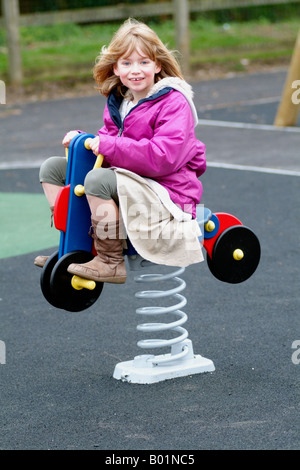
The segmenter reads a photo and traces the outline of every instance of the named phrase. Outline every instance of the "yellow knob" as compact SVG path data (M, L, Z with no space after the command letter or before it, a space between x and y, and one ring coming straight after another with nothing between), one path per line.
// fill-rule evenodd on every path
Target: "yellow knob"
M90 290L94 290L96 286L96 282L92 280L85 279L78 276L74 275L71 280L71 284L73 288L77 290L81 290L84 288Z
M208 232L212 232L215 228L215 223L211 220L209 220L205 225L205 230Z
M243 251L240 249L235 249L233 253L233 258L237 261L241 260L242 258L243 260L244 255Z
M85 194L85 190L83 185L77 185L74 189L74 191L75 195L79 197L84 195Z

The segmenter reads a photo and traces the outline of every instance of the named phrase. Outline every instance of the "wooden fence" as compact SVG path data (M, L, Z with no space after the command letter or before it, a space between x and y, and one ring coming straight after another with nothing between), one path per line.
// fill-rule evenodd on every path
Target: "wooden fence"
M189 12L213 11L218 10L256 6L262 6L293 3L300 3L300 0L180 0L178 1L168 1L156 3L149 3L127 4L122 3L113 6L82 8L71 10L51 11L47 12L24 14L20 15L19 22L19 26L28 26L47 25L61 23L77 23L81 24L86 23L97 22L118 21L130 17L144 18L163 15L174 16L179 7L187 8ZM0 27L4 25L4 20L0 17ZM13 0L2 0L3 3L8 2L9 4Z

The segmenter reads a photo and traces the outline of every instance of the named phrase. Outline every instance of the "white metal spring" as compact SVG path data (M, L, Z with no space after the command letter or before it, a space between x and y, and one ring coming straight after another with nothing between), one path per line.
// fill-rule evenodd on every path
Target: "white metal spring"
M176 338L168 339L147 339L141 340L136 344L143 349L152 348L157 348L171 346L185 340L188 336L188 331L181 326L187 321L187 314L179 310L186 305L187 301L185 297L179 293L185 289L186 285L185 281L179 277L186 269L181 267L174 272L167 274L146 274L137 276L133 279L139 283L144 283L169 280L174 281L177 285L175 288L167 290L154 290L140 291L135 294L136 297L141 299L172 298L179 302L171 306L165 307L155 306L143 307L136 309L136 313L142 315L149 315L174 314L180 319L169 323L144 323L137 326L137 330L145 332L157 332L169 330L175 331L180 334ZM177 360L188 353L188 348L183 346L182 351L176 354L157 357L156 355L151 361L156 364Z

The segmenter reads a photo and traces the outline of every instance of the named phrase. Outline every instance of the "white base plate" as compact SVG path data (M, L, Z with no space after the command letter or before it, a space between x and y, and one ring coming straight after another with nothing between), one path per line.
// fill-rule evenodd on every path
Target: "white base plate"
M113 377L118 380L131 383L149 384L173 378L207 372L213 372L215 369L213 362L199 355L193 355L193 357L182 361L176 361L165 364L153 364L153 359L167 358L171 356L170 354L160 356L146 355L138 356L132 360L118 363L115 367Z

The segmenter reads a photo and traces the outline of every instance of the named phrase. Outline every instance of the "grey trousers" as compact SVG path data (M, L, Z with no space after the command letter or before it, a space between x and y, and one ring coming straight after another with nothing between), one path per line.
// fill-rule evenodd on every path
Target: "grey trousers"
M105 200L113 199L118 205L117 182L115 173L112 169L102 168L96 168L87 173L84 182L85 193L89 195L98 197ZM39 174L40 182L48 183L59 186L64 186L65 184L67 168L67 161L65 157L58 157L54 156L49 158L41 165Z

